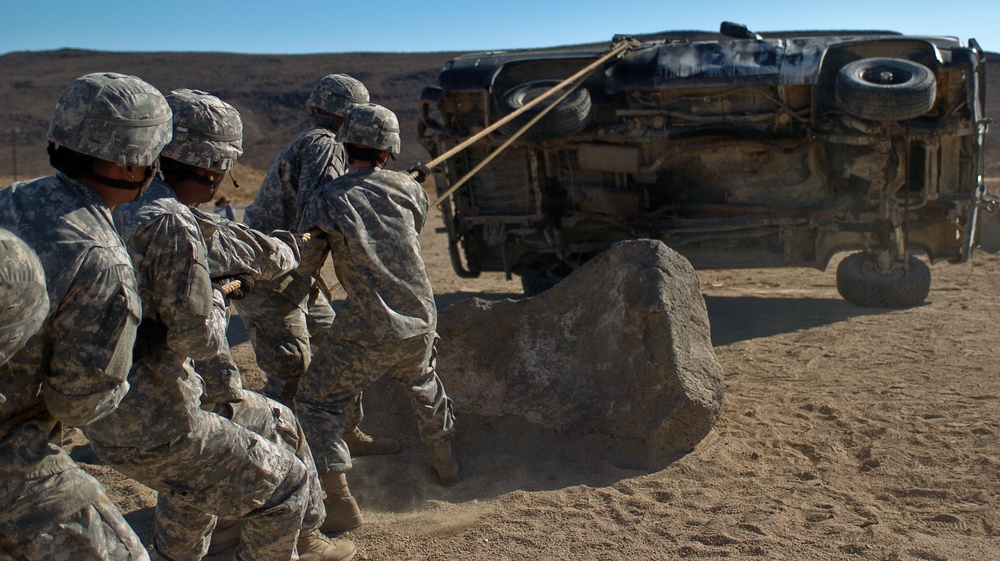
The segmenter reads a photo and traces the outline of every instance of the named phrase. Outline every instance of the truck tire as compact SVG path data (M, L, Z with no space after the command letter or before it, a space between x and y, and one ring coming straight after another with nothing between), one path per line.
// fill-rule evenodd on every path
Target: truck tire
M519 138L528 141L542 141L563 138L582 131L589 123L592 103L588 90L581 87L572 92ZM505 116L515 111L559 83L555 80L542 80L523 84L506 91L497 101L499 115ZM546 107L549 102L562 94L556 93L551 97L500 127L498 132L508 137L514 134Z
M930 289L931 278L930 267L915 256L908 256L908 271L899 266L887 275L875 270L873 254L865 252L859 252L846 257L839 265L837 271L837 288L842 297L849 302L862 307L893 308L907 308L919 305L926 299Z
M853 116L876 121L899 121L914 118L928 112L933 106L936 96L936 81L934 73L924 65L906 60L891 58L866 58L846 64L838 73L835 85L835 100L840 109Z

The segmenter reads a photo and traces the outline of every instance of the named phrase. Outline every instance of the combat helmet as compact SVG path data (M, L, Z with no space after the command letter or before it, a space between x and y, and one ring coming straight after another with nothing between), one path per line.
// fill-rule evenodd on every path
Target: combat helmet
M367 103L371 100L368 90L359 80L344 74L332 74L324 77L316 84L306 104L309 109L315 113L317 110L325 112L338 117L343 117L348 110L355 105Z
M29 338L36 333L47 316L49 307L44 271L38 258L28 245L9 231L0 228L0 291L4 296L4 305L0 306L0 364L6 363L13 354L22 348Z
M391 110L376 104L366 104L353 107L345 114L344 121L338 133L338 139L345 144L355 144L388 151L393 155L397 155L400 150L400 130L397 118Z
M112 162L120 166L151 166L171 137L171 112L162 94L150 85L137 77L114 73L94 73L77 78L64 90L57 101L47 136L57 147L64 146L76 152Z
M162 156L192 166L222 172L230 170L242 153L243 127L239 112L231 105L212 95L199 90L179 89L171 92L165 97L173 113L173 137L162 152Z

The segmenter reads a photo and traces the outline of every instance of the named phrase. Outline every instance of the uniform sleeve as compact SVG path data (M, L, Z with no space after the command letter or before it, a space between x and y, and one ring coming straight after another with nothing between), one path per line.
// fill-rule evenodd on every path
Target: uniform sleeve
M418 233L420 233L425 225L430 205L429 198L425 190L415 181L411 179L411 180L417 187L417 207L418 211L415 215L415 228Z
M289 229L296 216L296 199L299 181L299 167L294 154L283 152L272 165L264 179L253 203L244 212L244 223L252 228L266 232L282 229Z
M330 137L319 136L314 138L312 142L304 145L299 155L300 167L298 191L296 201L300 216L310 206L310 202L319 191L321 186L331 179L339 177L345 172L343 157L338 158L338 154L343 154L342 146ZM302 228L301 219L289 226L293 232L301 234L309 230Z
M293 270L297 267L300 258L298 244L291 232L279 230L268 235L236 222L195 210L195 217L200 221L212 221L212 229L202 228L203 232L210 231L205 240L208 252L209 270L213 279L243 273L249 274L256 279L265 281L272 280Z
M213 297L206 250L200 231L195 224L188 225L175 215L165 215L150 221L135 233L134 239L140 246L145 248L138 273L148 285L142 288L149 291L147 297L152 309L144 311L144 317L155 317L167 327L166 346L177 355L203 361L218 348L210 324Z
M140 301L136 289L132 266L119 264L108 266L101 249L94 249L87 255L77 276L81 280L72 284L62 305L54 311L51 321L55 336L50 366L43 389L46 405L53 416L70 426L82 426L99 419L114 410L128 390L127 375L132 363L132 350L141 313Z
M323 266L329 251L329 238L343 235L335 220L336 215L333 210L334 207L329 196L321 190L318 190L303 209L300 223L303 230L311 234L311 238L301 249L301 258L298 270L302 274L311 276L318 275Z
M203 401L207 403L229 403L241 401L243 388L239 370L232 357L226 333L229 322L229 312L225 302L225 296L218 290L213 290L213 299L212 314L208 322L217 346L211 355L202 360L196 361L196 369L205 382Z

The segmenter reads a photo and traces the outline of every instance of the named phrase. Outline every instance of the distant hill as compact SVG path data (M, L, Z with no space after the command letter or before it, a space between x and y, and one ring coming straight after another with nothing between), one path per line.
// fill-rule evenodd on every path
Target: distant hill
M243 114L245 128L245 154L240 163L259 170L266 170L280 150L307 125L307 113L304 104L314 83L328 73L347 73L368 85L373 100L394 110L400 119L404 146L396 168L430 159L415 140L421 88L434 82L444 62L462 53L351 53L303 55L246 55L219 53L120 53L74 50L42 52L18 52L0 57L0 179L12 175L15 147L17 174L21 179L50 173L45 151L47 126L57 94L73 79L88 72L113 71L137 75L164 92L183 87L206 90L230 102ZM1000 124L1000 72L991 71L1000 63L1000 55L989 54L987 114ZM988 168L990 176L1000 176L1000 131L995 131L988 141ZM710 34L677 31L669 35L692 37Z
M329 54L282 56L205 53L118 53L72 50L13 53L0 57L0 175L9 175L12 168L11 147L12 129L20 129L17 139L18 174L21 178L49 173L45 135L55 101L63 88L75 78L90 72L112 71L139 76L164 92L184 87L205 90L233 104L243 115L245 130L245 154L241 161L254 168L267 169L277 154L309 123L305 103L313 86L321 76L332 73L346 73L364 82L371 92L373 101L393 109L400 119L404 139L400 163L406 165L429 158L415 140L419 93L425 85L433 83L442 65L457 53L383 54Z

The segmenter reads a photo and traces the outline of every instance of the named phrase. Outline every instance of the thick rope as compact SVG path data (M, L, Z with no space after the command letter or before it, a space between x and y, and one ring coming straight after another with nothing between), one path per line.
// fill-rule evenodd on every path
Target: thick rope
M222 293L227 296L235 291L241 287L241 281L237 280L233 280L228 282L220 287Z
M549 112L555 108L558 104L576 90L583 79L581 78L579 83L575 83L573 87L569 88L552 103L543 109L520 129L513 134L503 143L490 153L470 171L457 181L444 193L430 205L435 208L442 203L454 194L454 193L477 173L503 152L514 142Z
M485 159L437 200L431 205L436 207L449 197L464 183L513 143L521 134L555 107L582 83L584 78L601 67L608 61L623 54L634 45L631 39L621 38L606 54L516 110L491 124L479 132L422 166L430 169L442 163L459 152L463 150L547 99L569 84L573 84L574 88L568 88L556 102L550 104ZM420 175L420 171L414 171L409 175L416 180Z

